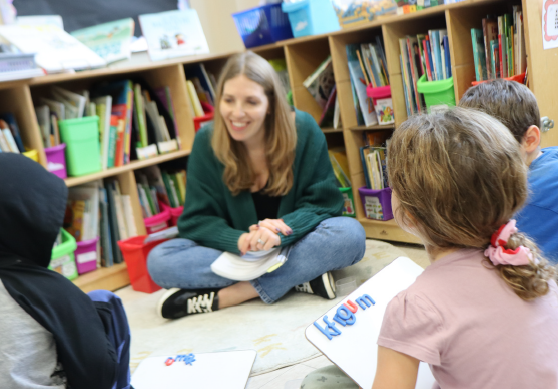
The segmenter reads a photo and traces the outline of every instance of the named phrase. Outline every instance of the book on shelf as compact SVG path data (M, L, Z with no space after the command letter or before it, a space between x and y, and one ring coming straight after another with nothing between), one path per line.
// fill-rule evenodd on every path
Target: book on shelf
M356 94L355 106L360 107L360 111L362 115L363 123L357 123L360 125L364 125L369 126L377 124L378 122L372 99L368 97L366 89L368 84L364 75L364 70L360 63L358 53L360 49L360 44L348 44L346 47L348 62L352 87L354 88L354 98Z
M77 242L85 241L97 238L99 221L99 192L97 183L95 182L90 184L69 188L66 211L64 219L63 228L75 238Z
M131 18L126 18L89 27L73 31L69 34L74 37L89 48L106 61L107 64L126 59L130 59L131 55L131 40L134 30L134 20Z
M113 265L115 253L113 251L113 241L111 226L109 219L109 207L107 191L102 182L99 187L99 206L101 218L100 223L100 244L101 252L99 257L101 258L101 265L105 267L109 267Z
M335 87L335 82L333 70L333 66L331 56L328 56L328 58L322 62L320 66L308 77L307 77L303 83L304 86L313 97L321 108L324 109L331 94L332 89Z
M519 75L524 74L527 66L526 61L524 29L523 24L523 16L519 6L513 6L513 10L512 14L505 14L496 18L490 15L482 19L482 29L475 28L471 29L473 41L473 52L475 60L476 77L476 81L481 81L499 78L507 78ZM484 59L486 71L486 78L480 73L480 62ZM484 57L479 55L480 51L484 51Z
M268 60L279 77L282 84L287 95L292 92L292 89L290 83L288 70L287 66L286 59L282 58L272 59Z
M38 66L39 66L49 73L56 73L71 70L80 70L97 68L106 66L106 61L74 37L67 33L62 29L53 25L22 25L12 24L12 25L0 25L0 36L10 43L17 47L22 53L36 53L35 60Z
M475 69L476 81L483 81L488 80L484 43L484 39L481 29L471 29L472 42L473 48L474 61Z
M145 14L138 17L142 33L147 42L148 49L148 53L152 61L155 61L196 54L205 54L209 53L209 49L197 12L192 9L171 11L152 14Z
M344 147L340 148L332 148L328 150L329 157L332 164L333 170L338 182L339 188L347 188L351 187L351 182L349 178L349 174L348 163L346 152Z
M207 72L203 63L198 63L200 64L196 64L185 66L185 73L186 79L192 81L196 90L198 96L199 102L205 102L211 105L211 106L215 106L215 92L210 80L208 72Z
M335 85L331 92L327 102L323 109L319 120L318 121L318 125L321 127L334 127L334 119L335 109L337 98L337 91Z
M186 84L189 98L192 110L193 110L193 117L199 117L204 116L204 112L195 87L192 81L187 79Z
M15 116L11 113L4 113L0 114L0 118L4 123L0 123L1 129L9 129L14 140L20 153L27 151L23 144L20 131Z

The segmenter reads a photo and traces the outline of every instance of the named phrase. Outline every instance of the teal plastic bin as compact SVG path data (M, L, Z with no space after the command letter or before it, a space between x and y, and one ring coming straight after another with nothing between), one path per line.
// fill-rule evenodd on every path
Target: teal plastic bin
M427 81L426 74L420 77L417 83L417 88L418 92L424 95L425 102L429 113L433 113L453 107L456 105L453 77L444 80L436 81Z
M61 229L62 239L62 243L52 249L51 260L48 268L61 274L67 278L72 280L78 277L78 273L74 253L77 247L76 239L73 236L63 229Z
M336 31L340 29L339 21L332 4L330 0L303 0L292 3L283 2L282 7L283 12L288 14L294 37L298 37L321 34Z
M101 170L100 148L99 141L99 118L96 116L90 116L76 119L70 119L59 121L59 125L60 133L63 143L66 143L66 157L67 171L69 176L80 176L97 172Z

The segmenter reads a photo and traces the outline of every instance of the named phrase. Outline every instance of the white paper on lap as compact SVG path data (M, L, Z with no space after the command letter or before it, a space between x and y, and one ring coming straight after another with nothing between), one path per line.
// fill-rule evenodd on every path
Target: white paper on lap
M378 346L377 342L386 308L391 299L401 291L409 287L422 272L422 268L410 259L405 257L399 257L345 298L323 316L317 319L316 323L329 332L324 321L324 316L327 316L329 322L334 322L335 326L341 333L330 340L312 323L306 330L306 338L362 388L371 388L376 374ZM349 300L358 305L358 310L354 313L355 321L353 325L344 326L333 320L340 307ZM420 362L416 389L431 389L435 381L428 365ZM376 303L368 308L361 299L364 309L357 303L357 299L365 294L369 295Z

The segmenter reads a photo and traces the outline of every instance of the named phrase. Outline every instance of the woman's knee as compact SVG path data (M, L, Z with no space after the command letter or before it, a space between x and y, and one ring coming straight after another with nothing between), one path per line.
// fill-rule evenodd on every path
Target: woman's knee
M170 259L179 253L183 254L184 251L196 245L192 240L178 238L166 241L154 247L148 255L147 262L148 270L150 274L153 274L165 267L173 260Z
M343 251L349 253L353 254L361 259L364 254L366 246L366 237L364 229L360 223L355 219L348 217L336 217L328 219L323 222L328 230L331 230L332 238L335 239L336 243L343 246Z

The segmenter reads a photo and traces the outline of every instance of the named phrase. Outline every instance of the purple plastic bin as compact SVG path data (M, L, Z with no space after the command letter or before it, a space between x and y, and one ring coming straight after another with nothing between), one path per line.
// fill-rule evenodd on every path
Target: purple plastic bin
M387 188L379 190L373 190L365 187L358 188L363 207L367 218L386 221L394 218L393 217L391 202L391 188Z
M78 272L78 274L83 274L97 269L97 242L99 238L98 237L93 239L85 241L77 242L77 248L74 253Z
M47 169L52 173L63 179L67 178L66 161L65 156L65 152L66 144L60 144L60 145L44 149L47 161Z

